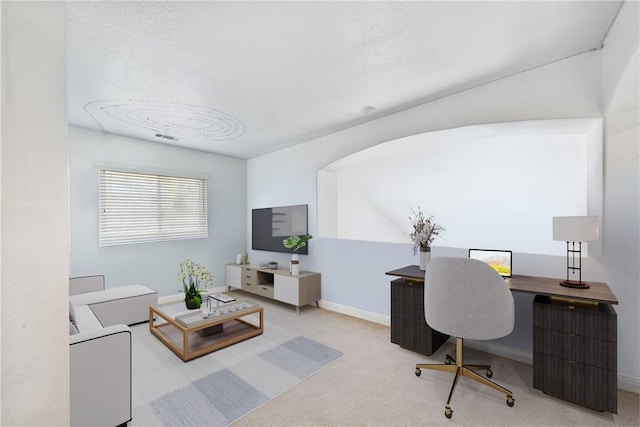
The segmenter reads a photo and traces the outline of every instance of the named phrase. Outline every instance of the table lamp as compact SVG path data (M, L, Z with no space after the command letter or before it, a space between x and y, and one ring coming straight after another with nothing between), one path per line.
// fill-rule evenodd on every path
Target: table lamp
M598 217L594 216L570 216L568 217L553 217L553 240L560 241L566 241L567 247L567 280L560 282L560 285L575 288L589 288L589 285L582 281L581 276L581 246L582 242L597 241L599 236L599 226ZM577 271L579 280L570 280L570 272L573 276Z

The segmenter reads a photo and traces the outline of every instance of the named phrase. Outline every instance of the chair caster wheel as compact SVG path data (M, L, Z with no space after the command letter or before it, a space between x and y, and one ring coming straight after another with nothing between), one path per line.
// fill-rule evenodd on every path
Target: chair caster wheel
M416 368L415 373L416 376L419 377L421 376L421 370L420 368Z
M452 418L452 414L453 412L451 408L450 407L446 407L445 410L445 416L447 419L451 419Z
M488 369L486 372L487 379L488 378L492 378L493 374L492 370Z
M515 402L514 398L511 396L507 396L506 402L509 407L513 407Z

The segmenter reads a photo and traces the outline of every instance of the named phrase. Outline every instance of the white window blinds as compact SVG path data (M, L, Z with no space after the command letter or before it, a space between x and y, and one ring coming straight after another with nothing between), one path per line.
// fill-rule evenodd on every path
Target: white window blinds
M172 240L204 238L208 237L207 216L207 179L168 176L101 169L99 173L99 222L100 246L108 246Z

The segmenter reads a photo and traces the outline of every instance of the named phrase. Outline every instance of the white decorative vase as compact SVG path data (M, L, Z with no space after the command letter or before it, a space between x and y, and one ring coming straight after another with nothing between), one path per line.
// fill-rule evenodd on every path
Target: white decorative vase
M419 267L421 271L425 271L429 262L431 258L430 247L421 247L419 252L420 258L420 265Z
M294 253L291 258L290 265L290 274L296 276L299 274L299 261L298 254Z

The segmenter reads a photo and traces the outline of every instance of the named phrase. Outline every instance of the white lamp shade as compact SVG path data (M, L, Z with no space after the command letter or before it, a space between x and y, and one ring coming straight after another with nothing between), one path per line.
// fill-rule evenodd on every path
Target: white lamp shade
M553 240L579 242L597 241L599 237L599 221L597 216L571 216L567 217L553 217Z

